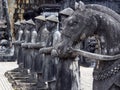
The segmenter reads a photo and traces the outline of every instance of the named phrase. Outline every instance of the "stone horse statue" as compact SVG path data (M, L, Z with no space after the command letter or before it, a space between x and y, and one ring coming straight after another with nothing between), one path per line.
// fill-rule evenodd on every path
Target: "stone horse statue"
M94 59L97 61L96 67L95 67L93 75L94 79L93 84L93 90L120 90L120 59L119 61L120 57L120 17L117 13L110 9L104 6L99 5L95 4L89 4L87 5L83 5L77 8L73 14L73 15L66 19L64 25L62 33L62 37L64 37L62 42L58 49L59 54L60 52L60 57L65 56L79 55ZM87 52L86 51L70 48L67 47L73 47L78 43L85 40L87 37L95 35L99 36L98 37L100 46L99 45L100 50L99 54ZM72 55L67 55L70 54ZM69 54L68 52L69 50Z

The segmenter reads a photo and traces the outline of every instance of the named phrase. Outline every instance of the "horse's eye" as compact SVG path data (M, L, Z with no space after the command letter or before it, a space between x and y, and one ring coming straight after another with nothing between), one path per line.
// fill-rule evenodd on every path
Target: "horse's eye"
M77 23L78 22L73 22L73 25L76 25Z
M77 24L77 22L75 21L71 21L73 20L69 21L68 25L69 24L71 26L73 26Z
M72 25L73 23L72 19L71 21L68 22L69 25Z

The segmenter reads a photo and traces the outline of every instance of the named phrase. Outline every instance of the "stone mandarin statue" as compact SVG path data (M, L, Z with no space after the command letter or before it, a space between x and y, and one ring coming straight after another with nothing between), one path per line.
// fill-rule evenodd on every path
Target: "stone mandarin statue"
M59 63L58 72L57 77L56 90L80 90L80 83L79 79L80 79L79 71L78 60L77 61L76 57L72 57L69 55L68 54L67 58L65 54L65 58L63 54L63 57L61 57L59 56L60 60ZM62 31L61 31L63 34L63 29L65 29L63 27L66 22L65 20L70 16L73 14L74 10L70 8L65 8L64 10L60 11L61 22L62 26ZM63 38L67 38L63 35L62 36L62 41L65 39ZM58 53L60 49L60 47L59 45L57 51ZM64 44L66 43L67 45L67 40L64 42L63 42ZM65 53L63 52L62 52L60 53L58 54L60 55L61 53ZM60 45L62 44L62 43L61 41Z
M36 46L32 48L36 49L35 50L36 54L35 58L36 57L34 61L34 70L37 74L37 86L36 87L40 89L47 89L48 87L44 81L43 80L43 76L44 78L43 73L43 64L45 57L45 55L40 53L39 54L39 49L44 48L42 47L46 47L48 39L49 33L49 32L46 28L46 20L45 16L41 15L36 17L35 18L36 28L38 35L37 34L37 39Z
M52 15L46 18L47 21L46 22L47 29L50 33L49 34L49 38L47 42L46 48L43 48L39 50L40 53L44 53L45 55L45 59L43 63L43 72L44 80L48 83L49 87L51 90L55 90L56 75L57 71L57 66L56 66L58 62L58 59L52 57L51 54L52 51L60 41L61 39L61 35L59 31L58 30L57 26L59 21L58 22L58 17L54 16L56 15Z

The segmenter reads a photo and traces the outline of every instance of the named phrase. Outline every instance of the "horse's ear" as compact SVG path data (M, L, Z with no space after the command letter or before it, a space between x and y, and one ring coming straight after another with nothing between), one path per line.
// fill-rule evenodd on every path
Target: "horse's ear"
M75 2L75 10L79 8L79 3L77 2Z
M84 11L85 9L85 4L81 1L79 1L79 3L78 7L80 11Z

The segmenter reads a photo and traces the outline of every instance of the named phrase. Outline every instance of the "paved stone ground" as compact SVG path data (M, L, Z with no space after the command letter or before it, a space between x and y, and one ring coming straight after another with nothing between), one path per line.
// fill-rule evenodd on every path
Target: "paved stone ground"
M11 70L16 67L17 67L17 64L14 62L0 62L0 90L14 90L11 85L8 81L6 77L4 75L5 72L9 70Z
M13 90L13 89L11 85L8 81L6 77L4 75L5 72L9 70L11 70L17 67L17 66L16 62L0 62L0 90ZM80 90L92 90L92 80L93 82L92 76L93 68L90 68L80 67L81 73L81 87L82 89Z
M90 68L80 67L81 75L81 90L92 90L92 85L93 79L92 75L93 71L93 68Z

